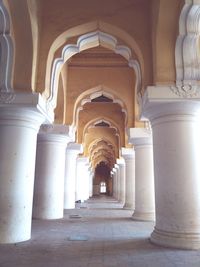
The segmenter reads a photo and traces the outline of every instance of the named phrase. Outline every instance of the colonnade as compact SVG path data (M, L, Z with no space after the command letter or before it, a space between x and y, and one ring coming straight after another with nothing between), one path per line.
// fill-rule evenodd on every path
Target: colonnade
M152 127L152 137L150 130L133 128L129 130L129 141L134 145L134 149L122 148L122 157L118 159L112 171L113 187L113 195L124 207L134 210L132 220L154 220L156 211L155 228L151 236L151 242L166 246L193 249L200 249L200 169L198 161L200 157L200 119L200 110L198 102L186 100L182 101L174 95L172 100L163 101L155 87L149 87L143 106L143 116L150 120ZM93 173L87 158L77 155L82 152L80 145L74 143L74 136L70 132L70 127L58 125L44 125L40 127L45 121L45 114L38 110L38 104L34 107L0 107L0 146L1 150L0 171L1 180L0 193L0 243L15 243L30 239L32 217L42 219L53 219L62 218L64 209L74 208L76 200L86 201L92 194L92 185ZM170 88L161 88L166 95L172 96Z

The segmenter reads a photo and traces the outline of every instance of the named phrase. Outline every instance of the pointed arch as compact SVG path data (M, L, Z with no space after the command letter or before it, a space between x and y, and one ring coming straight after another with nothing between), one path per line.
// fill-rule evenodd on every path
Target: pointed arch
M103 85L99 85L97 86L92 88L85 91L77 98L74 106L73 115L73 123L74 127L77 127L78 120L78 116L80 111L83 110L83 105L87 103L89 103L95 98L102 95L111 99L112 99L113 103L116 103L120 105L122 109L122 113L123 111L125 115L125 126L127 123L128 113L127 108L124 102L115 94L114 90L111 89Z
M58 37L52 45L49 54L47 62L46 78L45 85L45 91L43 94L48 100L49 105L51 105L53 109L55 109L57 97L58 79L59 74L61 69L63 65L69 58L78 53L87 49L95 47L100 45L106 48L110 49L116 53L121 55L127 60L130 67L133 68L136 74L136 100L138 93L141 89L142 85L142 77L143 59L142 54L138 46L132 37L128 36L131 39L130 46L124 45L118 44L117 37L122 39L119 33L123 34L124 38L127 39L125 32L120 32L118 28L114 27L116 33L118 32L117 36L112 35L106 32L106 26L110 28L108 24L103 24L105 29L105 31L99 31L99 22L98 24L97 31L91 32L85 34L80 36L76 44L68 44L63 48L61 57L56 59L53 62L53 57L51 54L51 49L55 52L54 49L57 48L58 50L59 37L63 40L63 34ZM68 30L65 35L69 34ZM65 41L66 43L66 36Z
M89 128L94 127L94 125L95 123L103 121L109 124L111 126L108 128L112 128L115 129L117 134L120 136L120 130L117 124L112 120L107 118L99 117L97 118L96 118L88 122L85 126L83 130L83 136L84 136L86 132Z

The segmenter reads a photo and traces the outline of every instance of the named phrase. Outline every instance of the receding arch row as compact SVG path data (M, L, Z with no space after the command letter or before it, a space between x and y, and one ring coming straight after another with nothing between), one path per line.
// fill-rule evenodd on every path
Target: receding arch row
M121 107L123 113L124 111L125 117L125 125L127 125L128 116L128 112L127 108L125 104L116 94L112 89L107 87L103 85L99 85L95 87L87 90L82 93L76 100L74 107L73 116L73 125L76 129L77 128L79 112L84 109L83 108L84 104L92 102L92 100L101 95L107 97L113 101L113 103L119 104Z
M117 54L119 54L127 60L130 67L133 68L136 74L136 83L138 87L134 91L138 92L141 86L141 81L142 77L139 62L133 58L132 53L130 48L124 45L119 45L117 39L113 36L104 32L98 31L94 31L96 32L91 32L83 35L79 37L76 44L69 44L64 47L62 51L62 56L54 60L52 67L51 75L50 80L50 90L48 94L48 89L46 89L44 93L48 98L48 103L54 110L57 103L58 85L59 81L59 76L62 68L66 61L76 54L88 49L95 47L100 46L100 45L111 50ZM49 80L48 78L46 84ZM46 88L48 88L47 84ZM137 93L136 98L137 100Z
M120 143L123 143L123 137L121 132L118 126L114 121L109 118L110 119L102 117L98 117L88 122L85 126L83 130L82 136L86 136L85 135L88 131L90 128L95 127L97 127L94 125L100 122L103 122L108 124L110 126L107 128L111 128L115 129L116 133L120 136Z
M90 155L92 151L96 146L97 148L98 144L105 144L111 148L115 153L116 157L118 153L117 152L115 148L114 144L113 144L108 140L105 138L103 138L99 139L101 138L97 139L90 144L88 148L88 151Z

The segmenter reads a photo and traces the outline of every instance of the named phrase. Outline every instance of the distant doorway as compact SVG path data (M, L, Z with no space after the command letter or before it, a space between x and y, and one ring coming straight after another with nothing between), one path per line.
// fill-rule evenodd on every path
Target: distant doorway
M105 182L101 182L100 185L100 193L106 193L106 183Z

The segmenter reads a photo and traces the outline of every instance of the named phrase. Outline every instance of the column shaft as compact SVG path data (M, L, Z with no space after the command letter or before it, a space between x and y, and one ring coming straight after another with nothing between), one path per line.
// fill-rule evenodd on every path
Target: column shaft
M32 111L24 108L2 108L0 111L0 149L1 153L0 158L0 232L0 243L14 243L24 241L30 239L31 235L32 210L34 177L36 148L37 133L39 129L40 125L45 118L37 112Z
M65 175L65 181L64 200L64 209L74 209L75 207L75 196L76 178L76 161L78 153L81 153L82 151L82 146L78 144L74 143L70 143L67 147L66 152Z
M131 209L135 210L135 153L134 149L124 149L126 150L125 152L122 148L122 154L125 161L126 171L126 188L125 203L124 208Z
M79 201L83 202L89 198L89 182L88 165L88 158L86 157L79 157L77 158L76 179L76 200L81 200Z
M194 99L180 99L177 95L173 94L170 87L162 88L150 87L148 89L149 97L145 98L144 113L150 120L152 125L154 149L156 205L156 225L151 237L152 242L163 246L188 249L200 249L200 166L199 162L200 156L200 103ZM161 99L158 89L163 91ZM150 98L153 93L153 100Z
M65 158L67 142L69 142L67 135L61 134L56 134L56 130L57 126L53 126L52 131L44 133L43 131L38 134L37 150L36 157L36 166L35 181L34 196L33 217L41 219L57 219L63 217L64 193L64 185L65 163Z
M135 209L132 219L137 220L149 221L155 220L155 204L154 181L154 173L153 156L152 137L150 132L145 129L139 128L132 128L131 131L131 136L130 141L134 144L135 152Z
M123 158L121 158L117 160L117 163L119 167L119 200L124 206L125 202L125 162Z

